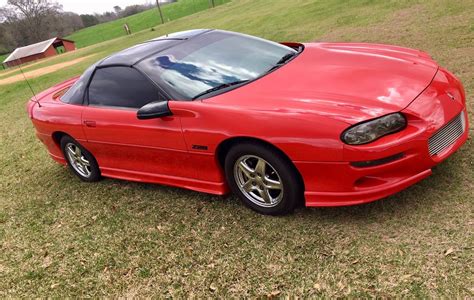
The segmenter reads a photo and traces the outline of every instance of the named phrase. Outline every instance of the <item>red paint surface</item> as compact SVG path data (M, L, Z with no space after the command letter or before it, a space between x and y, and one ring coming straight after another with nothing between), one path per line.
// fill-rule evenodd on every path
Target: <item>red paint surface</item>
M63 40L63 45L66 51L67 52L76 50L76 47L74 43L69 41Z
M70 85L77 79L72 79L49 89L38 96L42 107L30 101L27 109L36 128L38 137L43 141L52 157L60 163L65 163L57 142L52 138L55 132L65 133L76 139L96 157L103 175L116 178L172 185L215 194L226 194L228 190L222 170L216 155L220 145L232 138L253 138L271 144L282 151L293 163L304 179L306 206L333 206L359 204L382 198L406 188L431 174L431 168L455 152L467 139L469 130L445 151L432 157L428 154L428 138L462 111L467 116L464 91L460 82L450 73L442 69L425 53L415 50L386 45L317 43L305 45L304 52L288 64L261 79L226 93L201 101L170 101L169 106L174 116L159 119L137 120L135 110L88 107L64 104L52 95ZM407 128L397 133L386 136L366 145L352 146L344 144L339 136L350 125L394 112L402 112L409 120ZM380 159L403 152L404 158L374 167L360 168L351 166L350 162ZM208 150L194 150L191 145L206 145ZM447 92L455 96L456 100L449 99Z

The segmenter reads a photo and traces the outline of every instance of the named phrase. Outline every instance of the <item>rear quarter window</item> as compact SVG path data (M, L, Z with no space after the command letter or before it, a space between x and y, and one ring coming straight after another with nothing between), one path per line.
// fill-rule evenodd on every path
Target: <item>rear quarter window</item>
M60 96L60 101L65 103L78 105L82 105L84 100L84 94L91 75L95 69L96 63L87 69L80 77L64 94L65 95Z

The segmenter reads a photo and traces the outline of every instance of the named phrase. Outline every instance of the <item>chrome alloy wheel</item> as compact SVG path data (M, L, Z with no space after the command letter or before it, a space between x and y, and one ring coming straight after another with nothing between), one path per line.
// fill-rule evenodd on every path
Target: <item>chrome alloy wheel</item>
M81 150L78 146L73 143L67 143L65 147L68 159L69 162L74 169L76 171L82 176L87 178L91 176L92 172L90 163L83 154Z
M245 196L248 199L258 206L269 208L270 207L274 207L280 203L283 197L284 190L282 181L277 171L265 160L255 155L245 155L236 160L234 167L234 176L236 183L240 190Z

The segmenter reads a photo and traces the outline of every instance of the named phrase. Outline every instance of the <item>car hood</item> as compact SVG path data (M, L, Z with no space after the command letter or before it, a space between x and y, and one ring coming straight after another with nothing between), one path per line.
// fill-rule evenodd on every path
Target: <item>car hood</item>
M390 113L400 111L406 107L428 86L437 72L438 66L426 53L416 50L393 46L373 44L347 43L312 43L305 45L305 50L298 56L287 64L273 72L247 85L217 97L217 101L233 102L237 105L246 105L258 110L286 111L324 114L350 124L377 117Z

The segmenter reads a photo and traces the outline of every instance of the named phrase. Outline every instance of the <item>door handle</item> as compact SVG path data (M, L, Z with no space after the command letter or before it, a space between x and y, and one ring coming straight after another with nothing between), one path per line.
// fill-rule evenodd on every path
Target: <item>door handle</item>
M96 122L94 121L89 121L87 120L83 122L87 127L96 127Z

